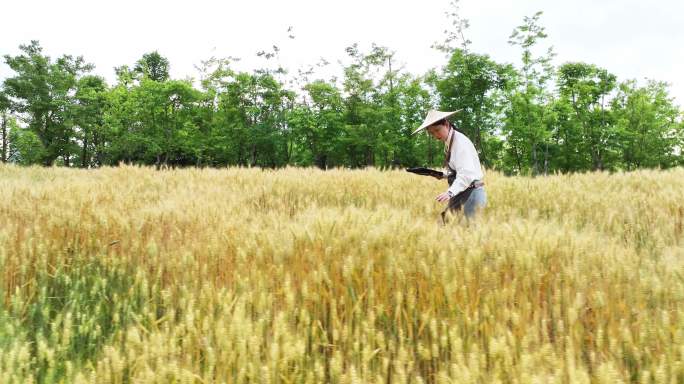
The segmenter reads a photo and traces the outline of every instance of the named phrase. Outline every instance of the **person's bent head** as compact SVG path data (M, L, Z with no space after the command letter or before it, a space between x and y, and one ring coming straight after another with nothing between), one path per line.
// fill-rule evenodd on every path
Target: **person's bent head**
M427 127L426 129L429 135L438 140L442 141L446 141L449 133L450 125L447 119L442 119Z

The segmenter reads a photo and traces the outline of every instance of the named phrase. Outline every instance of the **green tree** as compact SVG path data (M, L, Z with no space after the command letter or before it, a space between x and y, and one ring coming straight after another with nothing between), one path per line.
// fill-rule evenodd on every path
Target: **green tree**
M0 143L0 160L4 163L6 163L8 159L8 150L9 136L8 123L10 108L10 101L6 94L0 88L0 136L1 134Z
M410 135L428 109L464 110L455 117L458 128L473 140L484 165L511 173L545 174L556 169L564 172L674 166L683 162L684 131L681 112L667 93L667 84L652 81L642 88L630 81L618 85L616 76L594 65L568 62L557 69L552 66L553 50L536 53L547 35L540 23L541 11L528 18L510 36L509 43L521 49L520 67L498 64L486 55L472 52L466 34L469 22L458 13L459 0L453 0L447 15L451 25L443 42L433 46L446 54L445 65L419 77L403 71L394 51L374 44L365 52L356 44L346 48L347 60L341 76L323 80L314 75L314 65L292 78L280 63L281 50L277 44L256 54L266 62L258 70L238 72L230 68L235 58L209 59L200 67L200 90L189 82L170 79L169 61L156 51L146 54L131 66L116 66L117 84L109 88L102 78L86 74L93 68L81 58L65 55L53 61L43 53L38 41L22 47L18 56L3 56L14 73L0 87L0 160L85 167L124 162L161 166L209 166L231 165L279 167L291 164L321 167L391 167L415 165L435 166L442 163L440 144L424 135ZM322 58L318 68L329 64Z
M310 100L310 105L305 104L299 105L288 115L288 122L298 140L299 147L308 153L301 160L304 165L313 164L322 169L340 164L341 160L339 152L339 138L344 122L344 107L342 95L335 85L322 80L318 80L308 84L304 88Z
M553 140L551 161L551 169L567 172L589 169L589 165L586 155L579 150L584 145L584 139L579 133L580 131L579 124L575 116L572 104L567 98L561 96L553 101L550 107L550 115L553 119Z
M114 68L117 78L117 84L125 88L132 86L136 78L136 73L132 70L127 65L123 65Z
M358 45L354 44L346 49L348 55L352 61L344 70L343 90L346 95L345 100L345 127L341 140L346 150L347 164L353 167L373 166L377 165L387 166L395 160L392 153L396 145L396 140L399 136L399 130L402 125L397 112L398 99L395 87L397 79L397 71L392 68L394 53L383 47L373 44L370 52L364 53L359 50Z
M469 21L461 16L458 0L450 2L450 9L445 13L451 25L445 32L445 40L432 46L445 53L448 62L442 69L441 73L433 72L427 80L434 85L439 97L439 108L443 110L463 110L455 118L459 129L472 139L479 153L481 162L488 167L501 167L500 155L503 145L499 119L506 101L504 97L507 86L514 73L512 66L497 64L486 55L476 54L470 51L471 40L466 37Z
M112 137L115 142L110 149L111 161L139 162L145 164L153 164L159 167L166 165L183 165L196 164L197 160L196 140L197 129L195 116L197 112L197 103L201 98L201 92L195 90L189 82L174 80L163 82L143 78L140 83L128 89L121 83L111 91L108 96L110 105L106 115L106 122L110 128Z
M229 121L227 105L223 100L222 94L226 91L228 85L236 74L230 67L235 58L212 58L202 61L200 68L200 83L203 93L198 105L198 128L200 132L197 142L199 146L198 163L214 165L235 164L235 162L231 162L231 153L234 147L229 134Z
M14 118L9 118L7 124L9 131L9 154L8 158L10 161L24 165L39 164L46 157L46 151L40 139L35 132L29 129L20 127Z
M94 66L85 63L82 57L75 58L69 55L65 55L53 62L49 57L42 54L42 49L37 41L32 41L30 45L20 45L23 54L13 57L8 55L4 56L6 64L17 74L13 77L7 78L4 83L7 94L14 100L13 109L26 116L29 128L38 138L42 144L44 151L39 151L43 156L39 161L45 165L52 165L60 156L65 165L69 166L71 157L73 153L73 146L71 140L73 136L73 123L71 119L71 107L73 103L72 97L79 77L86 72L91 70Z
M224 88L218 97L218 107L217 120L225 132L225 136L230 146L231 157L228 163L241 165L275 167L284 165L287 157L287 143L285 136L286 112L294 96L291 92L283 88L281 83L268 73L251 73L242 72L232 75L225 83Z
M498 64L487 56L470 53L462 49L456 49L440 75L436 78L432 79L438 92L440 101L440 110L462 110L455 118L459 129L472 139L479 152L481 161L488 167L492 167L498 163L498 154L502 146L499 129L498 118L504 102L503 94L508 80L512 75L512 67Z
M572 168L600 170L611 168L613 155L616 144L616 134L610 109L606 99L610 96L616 85L616 77L605 70L589 64L581 63L566 63L559 68L557 81L560 95L571 107L573 112L571 120L575 123L567 126L574 130L570 134L583 139L579 142L575 141L578 146L570 150L589 155L589 164L584 162Z
M611 103L616 122L616 131L619 136L619 143L622 161L627 171L643 167L657 167L666 168L681 164L681 154L682 134L681 113L668 94L666 83L650 80L646 86L638 87L635 80L631 80L620 84L618 93Z
M184 165L196 165L199 151L197 145L197 138L199 134L197 123L198 104L202 97L202 93L193 88L191 83L187 81L169 80L163 90L166 101L164 119L164 145L163 164Z
M133 73L135 73L141 78L146 78L154 81L161 82L167 81L169 78L169 67L170 67L168 59L160 55L157 51L155 51L144 54L142 58L137 61L133 69ZM128 67L121 67L120 74L125 74L124 70Z
M353 167L361 167L375 164L375 147L377 143L376 131L373 126L378 119L372 115L378 113L372 102L372 95L374 87L373 81L369 76L370 65L365 60L365 55L359 50L358 45L354 44L346 49L348 56L354 61L344 68L343 90L346 95L345 100L345 128L341 140L346 149L345 154L347 164Z
M423 78L407 75L401 77L396 90L398 94L399 110L399 119L401 123L400 132L396 147L396 155L399 164L409 166L421 165L430 166L441 165L442 159L437 157L437 144L426 134L416 136L412 135L413 130L422 123L426 111L432 108L434 104L434 99L432 93L426 86Z
M507 153L509 167L517 172L527 173L530 169L532 174L547 173L549 161L549 148L553 133L549 131L546 122L552 96L546 85L553 75L553 68L550 63L554 55L552 47L549 47L545 54L534 56L533 49L539 42L547 37L545 30L538 22L543 12L538 12L531 17L525 17L523 24L515 28L509 39L509 44L520 47L522 51L521 61L522 65L509 94L509 106L505 113L504 130L507 140Z
M80 164L83 168L93 165L102 166L104 159L105 140L104 115L106 104L106 97L107 85L104 79L98 76L84 76L78 81L74 98L75 105L73 107L73 120L77 127L76 138L81 143L80 160Z
M120 78L118 84L106 93L106 107L104 115L105 138L104 145L104 162L113 165L123 162L127 163L142 162L147 144L141 124L135 116L138 110L134 92L128 88L129 84L125 78Z
M369 65L370 78L375 80L371 93L371 106L373 110L369 117L376 120L371 125L377 138L375 146L375 166L392 167L412 165L419 163L425 163L425 159L420 160L423 153L419 148L424 139L412 137L412 131L422 120L424 113L434 105L433 97L429 91L424 85L424 80L402 71L401 67L396 64L395 53L384 47L374 46L365 59ZM431 139L428 143L428 149L432 151L434 143ZM430 161L435 161L433 156ZM374 71L377 75L373 76Z

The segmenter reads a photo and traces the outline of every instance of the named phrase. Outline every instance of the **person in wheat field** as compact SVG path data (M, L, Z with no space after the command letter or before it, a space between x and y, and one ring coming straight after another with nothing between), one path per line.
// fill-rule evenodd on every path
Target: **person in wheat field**
M436 197L437 202L448 202L447 206L441 214L442 219L445 223L447 212L463 211L468 219L473 218L477 212L486 206L487 198L483 180L483 173L478 154L473 144L469 138L455 128L448 118L460 111L447 112L430 110L421 125L412 134L426 130L429 135L445 144L445 162L446 174L436 175L438 179L446 177L449 185L448 189Z

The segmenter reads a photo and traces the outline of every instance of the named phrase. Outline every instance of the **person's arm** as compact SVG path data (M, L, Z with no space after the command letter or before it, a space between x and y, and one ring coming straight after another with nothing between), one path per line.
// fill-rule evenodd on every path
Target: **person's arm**
M465 190L475 180L461 169L457 169L457 175L454 181L447 191L451 197L452 197Z

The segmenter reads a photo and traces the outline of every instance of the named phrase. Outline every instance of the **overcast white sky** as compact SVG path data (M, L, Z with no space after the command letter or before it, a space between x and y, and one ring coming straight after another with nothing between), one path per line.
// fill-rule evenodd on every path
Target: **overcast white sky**
M131 65L145 53L156 49L170 60L172 78L197 77L194 65L211 56L223 57L234 56L243 58L238 66L248 70L260 64L255 57L256 52L276 44L281 46L281 63L292 69L317 62L321 56L334 63L346 56L344 48L355 42L367 50L372 42L391 48L408 71L418 74L444 63L443 55L430 48L431 44L443 39L443 30L449 26L444 12L449 9L449 0L400 1L396 0L350 0L340 1L308 0L258 0L228 1L196 0L188 2L131 0L108 1L80 0L47 1L31 0L5 0L0 7L0 54L18 55L18 46L39 39L46 53L54 58L63 54L83 55L87 61L96 65L95 73L103 75L111 85L115 79L113 67L125 64ZM542 23L557 54L555 62L582 61L599 65L617 75L619 80L648 78L670 82L672 94L680 106L684 105L684 7L684 2L673 0L576 0L572 1L516 0L461 0L460 7L462 16L471 22L466 36L473 41L472 50L489 55L498 62L519 63L519 50L506 44L510 33L526 17L543 10ZM2 59L0 79L10 76L11 72ZM287 40L287 26L294 26L295 40Z

